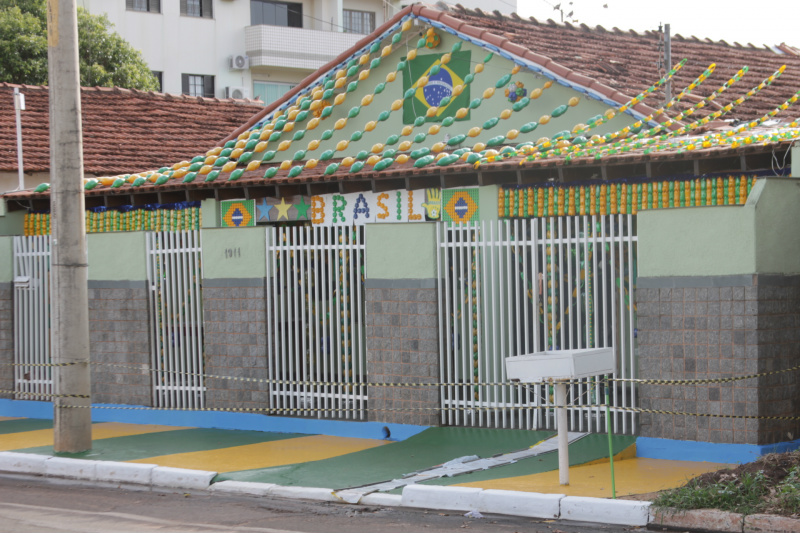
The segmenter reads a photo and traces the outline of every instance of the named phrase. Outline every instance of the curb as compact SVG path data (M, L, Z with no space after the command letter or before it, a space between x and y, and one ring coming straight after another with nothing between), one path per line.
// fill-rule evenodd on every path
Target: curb
M736 533L800 533L800 519L769 515L744 515L707 509L687 511L651 508L651 502L583 497L488 489L411 484L405 487L401 495L378 493L363 494L354 504L487 513L541 519L554 519L633 526L651 526L694 531ZM0 472L113 484L147 486L157 489L206 490L214 494L232 494L343 503L351 502L329 488L284 486L266 483L231 481L212 482L217 472L175 468L146 464L75 459L11 452L0 452Z
M701 509L685 511L667 508L665 509L651 509L650 523L657 527L663 527L671 529L679 529L687 531L733 533L800 533L800 520L781 516L761 514L747 515L710 509Z

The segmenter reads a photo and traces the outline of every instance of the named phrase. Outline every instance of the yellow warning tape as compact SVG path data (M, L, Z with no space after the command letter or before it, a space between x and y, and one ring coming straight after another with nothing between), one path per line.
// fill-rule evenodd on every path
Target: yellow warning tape
M464 407L372 408L244 408L202 408L172 407L110 406L102 405L84 406L62 405L63 408L85 408L119 410L166 411L258 412L266 414L285 413L295 414L299 413L344 412L420 412L432 411L439 412L464 411L487 411L555 409L562 407L554 405L538 406L520 406L516 407L506 406L489 407L485 406ZM734 415L684 412L647 409L631 407L608 406L610 410L643 413L704 417L734 419L773 420L787 420L791 421L800 420L800 416L776 416ZM586 406L563 406L568 409L590 410L607 408L605 404Z
M357 386L380 387L452 387L475 386L498 386L552 384L552 381L522 382L511 381L503 382L477 382L455 383L442 382L426 383L392 382L342 382L269 379L240 377L177 371L178 370L149 369L137 366L105 362L92 362L93 365L111 366L142 371L191 376L209 379L219 379L258 383L309 386L350 387ZM784 369L754 374L721 378L706 378L675 380L647 379L643 378L607 378L608 381L658 385L687 385L725 383L757 378L800 370L800 365ZM41 367L54 367L78 365L86 362L71 362L73 363L46 364L0 363L0 366ZM587 383L579 380L562 380L572 384L583 384Z
M51 394L35 392L30 392L7 390L0 390L0 394L22 395L31 396L35 396L51 398L71 398L90 399L90 395L71 395Z

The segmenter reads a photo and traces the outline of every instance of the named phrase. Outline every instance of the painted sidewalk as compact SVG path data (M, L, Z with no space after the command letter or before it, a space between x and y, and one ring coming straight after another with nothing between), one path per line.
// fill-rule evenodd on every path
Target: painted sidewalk
M106 461L121 461L220 472L215 481L231 480L270 483L287 486L350 488L391 480L465 456L491 457L528 448L554 435L548 431L502 430L471 428L429 428L402 441L394 441L306 434L198 428L107 422L93 424L93 450L84 453L59 456ZM611 497L607 435L589 435L570 445L570 487L558 485L557 453L550 452L511 464L472 473L425 481L426 485L442 485L598 497ZM635 437L615 435L612 440L615 452L616 488L618 496L649 493L681 485L689 478L730 465L723 464L635 458ZM0 417L0 450L52 456L52 420Z

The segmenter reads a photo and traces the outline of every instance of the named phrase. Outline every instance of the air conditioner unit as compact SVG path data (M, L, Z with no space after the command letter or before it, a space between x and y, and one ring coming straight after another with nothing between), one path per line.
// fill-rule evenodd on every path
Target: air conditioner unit
M236 87L230 86L226 88L226 98L240 99L244 99L249 98L249 91L244 87Z
M229 60L229 66L231 70L241 70L249 68L249 56L242 54L238 54L230 57Z

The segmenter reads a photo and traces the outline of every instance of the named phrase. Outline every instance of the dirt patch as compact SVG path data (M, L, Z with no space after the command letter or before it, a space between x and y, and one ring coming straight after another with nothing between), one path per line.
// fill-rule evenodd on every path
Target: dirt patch
M703 474L688 481L684 486L648 495L656 506L663 506L686 509L716 508L748 514L755 512L797 517L800 510L800 450L786 453L776 453L765 455L750 463ZM640 499L640 495L634 495L629 499Z

